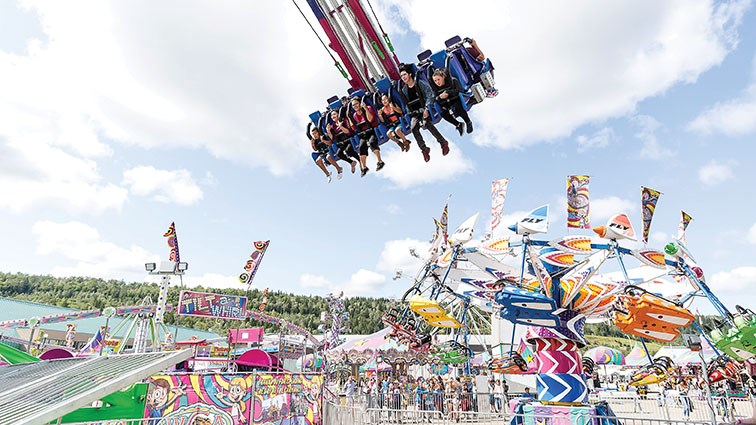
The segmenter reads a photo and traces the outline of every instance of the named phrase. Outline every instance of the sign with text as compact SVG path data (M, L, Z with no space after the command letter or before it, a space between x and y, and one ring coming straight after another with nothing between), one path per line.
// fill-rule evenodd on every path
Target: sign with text
M189 291L182 291L180 295L178 313L180 315L207 317L242 320L246 317L247 297Z

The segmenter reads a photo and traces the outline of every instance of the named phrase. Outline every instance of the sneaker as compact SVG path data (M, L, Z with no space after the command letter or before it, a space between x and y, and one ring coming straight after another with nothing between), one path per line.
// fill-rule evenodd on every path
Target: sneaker
M457 130L460 136L462 136L464 132L464 123L458 123L456 126L456 130Z
M331 183L332 179L332 173L329 173L327 176L327 182L330 183Z
M404 143L404 151L407 152L410 150L411 145L409 140L405 140Z
M352 161L351 164L351 173L354 174L356 170L357 162L358 161Z
M364 177L367 173L369 170L370 169L366 167L362 169L361 170L361 177Z
M338 180L342 179L343 175L343 168L339 170L337 174L337 178Z
M449 145L447 140L444 141L440 143L441 147L442 155L445 156L449 153Z
M425 162L429 162L430 160L430 148L426 146L422 150L422 154L425 161Z
M469 122L466 122L466 130L468 134L473 132L473 125L471 121L467 121Z
M498 95L498 90L494 88L488 91L487 90L486 97L490 98L494 97Z
M382 160L381 162L377 162L376 171L380 171L385 165L385 164Z

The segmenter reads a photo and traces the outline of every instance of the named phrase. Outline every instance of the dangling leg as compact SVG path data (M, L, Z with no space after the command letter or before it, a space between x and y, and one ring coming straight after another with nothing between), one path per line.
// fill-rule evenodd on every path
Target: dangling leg
M359 153L360 157L361 173L361 177L364 177L369 170L366 164L367 157L369 145L368 147L368 141L364 139L360 139Z
M409 151L410 146L410 142L405 136L402 130L401 126L397 126L395 130L395 134L398 135L401 140L403 144L403 151Z
M336 159L329 155L327 157L328 162L330 163L336 168L337 172L337 179L341 179L343 176L343 169L338 163Z
M316 163L326 176L329 183L331 182L331 175L327 170L324 164L323 159L323 154L316 159Z
M473 125L470 118L468 112L464 108L460 99L456 99L456 101L452 103L452 107L456 115L463 119L465 123L467 133L471 133L473 130Z
M461 136L464 131L464 124L456 119L451 113L450 109L447 107L443 107L440 114L442 118L446 121L450 123L454 126Z

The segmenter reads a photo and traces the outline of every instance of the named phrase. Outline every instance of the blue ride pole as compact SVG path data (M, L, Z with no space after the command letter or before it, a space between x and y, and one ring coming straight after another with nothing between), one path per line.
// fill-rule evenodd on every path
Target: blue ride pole
M630 285L630 279L623 261L621 253L618 245L616 240L612 240L612 243L609 245L612 247L613 251L617 258L624 277L626 281L626 285ZM647 347L645 343L645 339L643 337L639 337L647 357L649 361L649 364L653 364L653 359L649 352Z

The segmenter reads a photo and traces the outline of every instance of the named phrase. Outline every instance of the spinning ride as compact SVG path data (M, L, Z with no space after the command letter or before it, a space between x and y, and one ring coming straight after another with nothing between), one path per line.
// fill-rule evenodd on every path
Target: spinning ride
M384 322L395 330L392 335L400 341L428 350L440 360L445 347L434 345L432 336L444 328L449 328L455 342L466 347L468 355L473 355L468 339L478 322L472 319L473 311L494 313L495 318L526 326L524 340L535 347L538 398L545 404L584 404L589 397L585 374L592 372L595 363L580 357L579 350L587 344L583 329L586 320L611 321L626 333L638 337L645 348L645 339L668 343L677 338L683 328L694 322L694 317L686 307L694 297L706 297L724 318L711 335L715 346L737 360L753 356L756 349L754 335L756 315L740 306L733 316L708 288L703 272L680 239L668 244L663 251L645 248L631 249L621 246L626 241L636 241L635 231L627 214L615 214L605 225L592 229L600 241L586 235L574 235L552 240L538 240L533 237L548 231L548 205L534 210L508 229L518 236L483 240L477 247L470 243L477 215L465 222L446 244L433 241L428 259L399 306L384 316ZM669 358L652 359L646 350L650 364L632 377L634 386L664 381L675 366ZM665 275L689 283L688 292L678 299L667 299L649 290L648 282L664 282ZM522 358L512 349L509 354L493 358L489 364L490 370L508 373L524 373ZM644 242L651 219L644 214ZM637 268L627 269L630 260L639 263ZM649 209L648 202L644 199L643 209ZM514 330L510 347L514 348Z

